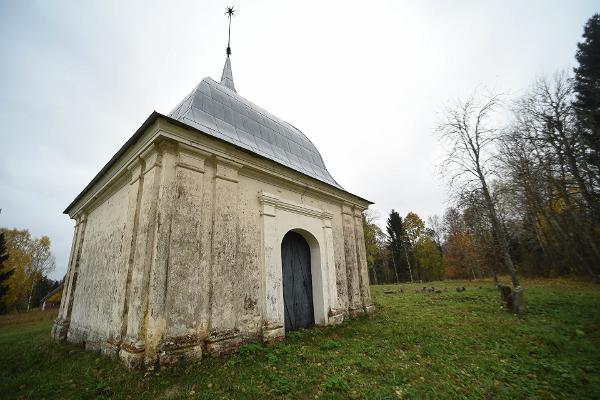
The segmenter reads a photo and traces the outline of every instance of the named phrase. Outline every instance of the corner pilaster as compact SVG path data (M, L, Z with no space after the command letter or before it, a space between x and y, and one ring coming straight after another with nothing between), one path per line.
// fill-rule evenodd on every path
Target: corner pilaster
M170 239L172 227L172 217L176 193L175 169L178 161L176 143L169 141L163 141L157 144L157 150L160 156L161 164L159 178L157 183L156 220L154 227L152 259L149 272L147 311L144 323L145 333L145 363L152 363L158 358L157 350L165 334L166 326L165 304L170 252Z
M338 295L334 248L333 230L332 221L334 215L328 212L324 212L322 217L325 243L325 254L327 274L328 281L329 299L328 323L333 325L340 324L344 320L343 310L338 308Z
M136 212L138 221L132 247L131 266L127 304L127 309L125 333L119 354L129 368L138 366L144 361L146 346L146 314L148 309L150 277L152 263L155 246L155 239L157 216L157 200L161 177L162 155L157 144L151 144L140 156L143 169L140 175L140 189L138 204Z
M370 313L374 310L372 304L369 283L368 268L366 258L366 249L365 245L363 223L361 210L356 207L354 209L354 222L357 253L357 262L359 274L360 292L362 303L366 313Z
M127 331L128 314L130 295L134 255L139 222L139 213L143 183L144 164L142 158L136 157L127 167L127 172L129 176L127 214L123 237L121 245L122 249L119 263L126 272L126 278L123 284L123 295L120 313L121 317L121 326L117 336L108 338L107 343L111 348L111 353L119 353L120 347L126 335Z
M235 350L241 343L236 326L235 301L234 299L237 281L236 272L239 221L238 204L239 171L243 165L230 160L217 156L215 157L214 202L212 241L212 254L210 288L210 331L207 341L207 349L210 353L221 354ZM215 292L219 297L217 302L214 296Z
M78 274L80 255L85 233L85 229L87 221L87 214L81 213L76 219L75 231L67 274L63 288L63 292L58 316L54 323L52 330L52 336L56 342L63 342L67 337L69 328L73 303Z
M281 306L284 300L282 295L283 291L281 286L282 282L282 272L278 261L281 257L280 250L277 245L278 234L276 221L278 197L269 193L263 192L259 195L260 211L262 222L262 247L264 250L264 258L263 262L264 268L264 313L263 340L270 341L285 337L284 317L281 311Z
M361 299L360 284L360 280L356 242L354 215L352 205L348 204L344 204L342 208L343 227L344 249L349 302L349 311L352 316L360 314L364 311Z
M206 217L210 215L203 203L205 187L205 163L210 154L189 145L178 143L175 171L174 200L171 212L172 218L170 233L167 272L165 283L166 292L164 302L166 327L158 349L160 365L168 365L180 359L202 359L204 340L208 336L209 314L209 280L211 245L209 238L205 237L210 220Z

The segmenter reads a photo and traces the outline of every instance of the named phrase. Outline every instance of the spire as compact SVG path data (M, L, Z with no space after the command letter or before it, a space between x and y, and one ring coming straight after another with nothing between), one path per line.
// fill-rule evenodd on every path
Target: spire
M230 57L231 56L227 55L223 70L221 79L220 84L224 86L237 93L234 85L232 71L231 66Z
M224 13L228 15L229 22L228 35L228 44L226 49L226 53L228 57L231 53L230 43L231 31L231 20L234 15L235 17L235 13L234 6L232 6L226 8L226 13Z
M226 50L226 55L227 55L221 78L220 84L236 92L234 85L230 59L231 51L230 43L231 31L231 18L235 15L235 11L233 6L226 8L226 13L224 13L228 15L229 22L228 37L228 44Z

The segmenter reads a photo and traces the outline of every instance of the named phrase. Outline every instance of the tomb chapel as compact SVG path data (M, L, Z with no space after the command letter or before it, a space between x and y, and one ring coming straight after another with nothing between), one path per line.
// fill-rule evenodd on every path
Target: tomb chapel
M287 332L316 325L335 325L350 317L372 311L361 213L372 203L343 189L328 171L318 149L301 131L240 96L236 91L228 53L220 82L205 77L167 116L154 111L64 211L75 221L73 240L59 313L51 331L55 342L69 341L123 360L130 367L170 363L183 359L197 359L207 355L234 352L242 343L283 339Z

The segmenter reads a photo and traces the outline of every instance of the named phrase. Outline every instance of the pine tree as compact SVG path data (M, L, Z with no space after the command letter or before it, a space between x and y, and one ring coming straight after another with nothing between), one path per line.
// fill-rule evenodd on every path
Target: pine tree
M13 273L14 269L9 270L5 271L4 263L9 257L7 250L5 239L5 234L4 231L0 232L0 314L6 313L6 306L4 302L4 298L8 291L8 287L4 284Z
M600 14L594 14L587 22L585 26L583 35L584 41L579 43L576 56L579 66L574 69L575 75L574 88L576 92L576 98L575 105L577 112L578 118L584 128L583 137L589 152L589 162L595 167L596 172L600 171Z
M396 210L392 210L387 220L386 230L388 235L389 245L391 252L393 266L397 281L410 279L412 283L412 272L408 260L404 241L405 233L402 219Z

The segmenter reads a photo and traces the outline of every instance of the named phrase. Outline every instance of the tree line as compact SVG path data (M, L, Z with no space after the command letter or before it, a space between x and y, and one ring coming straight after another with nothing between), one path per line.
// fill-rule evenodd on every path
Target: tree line
M42 299L52 290L58 287L61 282L50 279L49 274L55 269L55 259L50 249L50 240L46 235L39 238L33 238L27 230L8 229L0 228L0 314L16 311L26 311L39 306Z
M393 209L389 216L384 230L378 227L372 215L367 213L363 219L371 282L378 283L455 278L480 278L490 276L498 283L498 275L509 275L514 289L520 286L519 276L546 276L581 275L600 283L600 15L596 14L584 26L583 40L577 45L576 58L578 65L572 72L558 72L551 77L537 77L523 95L513 99L498 93L478 91L468 98L456 102L445 109L436 132L445 150L445 159L440 165L440 172L449 185L453 205L447 209L442 217L432 216L426 223L411 211L403 218Z

